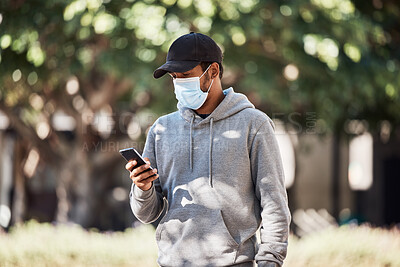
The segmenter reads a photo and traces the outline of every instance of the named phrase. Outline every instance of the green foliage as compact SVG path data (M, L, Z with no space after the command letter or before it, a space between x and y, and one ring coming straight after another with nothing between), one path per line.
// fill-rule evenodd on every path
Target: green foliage
M25 225L14 227L10 234L0 233L0 266L156 266L157 250L155 242L154 229L150 226L144 226L134 229L129 229L124 232L100 233L93 230L87 231L77 226L60 225L55 227L49 224L39 224L33 220ZM338 228L334 228L299 239L291 236L289 242L288 254L284 267L321 266L332 267L347 266L351 267L374 266L400 266L400 259L398 252L400 248L400 231L370 228L366 226L356 227L345 226Z
M274 118L283 113L280 119L306 129L311 117L314 133L333 131L340 134L349 119L367 120L371 130L378 130L382 119L395 126L400 124L400 26L400 5L395 1L323 0L273 1L261 0L129 0L122 1L100 0L1 0L0 5L0 110L9 117L12 127L25 142L26 155L32 147L39 151L41 161L56 166L57 181L76 181L62 175L61 167L70 164L73 177L85 177L75 183L91 184L82 188L98 188L97 197L87 197L93 190L73 196L73 192L68 192L67 200L72 210L78 207L80 202L101 198L103 189L92 185L101 179L105 181L115 164L96 150L96 144L103 142L123 144L144 139L146 131L158 115L176 110L176 104L169 76L154 80L151 72L165 62L166 53L171 43L178 37L191 31L202 32L214 38L224 51L224 87L233 86L235 90L246 93L256 106ZM73 141L54 127L52 121L56 112L72 117L76 123L72 131ZM107 134L102 133L93 121L104 114L103 126L112 128ZM88 207L88 212L78 213L70 211L65 214L97 214L96 210ZM117 149L107 151L120 161ZM76 187L65 183L57 183L68 190ZM71 156L81 152L85 151L78 160ZM113 126L105 125L104 121L114 121Z
M154 235L154 229L150 226L143 226L136 229L128 229L124 232L100 233L93 230L87 231L78 226L74 226L60 225L56 227L49 224L40 224L34 221L30 221L25 225L14 227L10 234L0 234L1 245L0 252L0 265L3 266L138 266L157 266L156 261L157 253Z
M152 71L165 61L165 54L171 42L179 36L192 30L211 35L224 49L226 72L225 86L234 86L237 90L252 93L258 106L269 113L284 112L313 112L331 128L341 128L347 119L366 119L374 129L381 120L388 120L395 124L399 123L400 102L398 49L399 43L396 24L383 24L386 15L398 20L400 16L399 5L392 3L384 5L385 9L376 8L376 13L361 11L349 0L274 1L254 0L239 1L187 0L102 1L94 0L56 1L52 0L18 1L2 1L2 19L0 37L1 52L0 73L0 100L12 107L17 106L29 108L29 92L35 92L45 98L44 87L61 94L69 77L74 74L82 84L95 84L94 77L106 77L127 78L131 80L129 100L133 101L139 92L147 92L151 97L146 105L159 114L175 110L175 102L168 77L156 82L152 77ZM22 79L13 79L16 70L21 70ZM118 102L114 102L111 107L118 108ZM385 7L391 5L389 10Z
M299 239L292 237L289 242L288 255L285 266L307 267L328 266L336 267L343 266L400 266L400 261L399 253L400 249L400 233L397 229L387 230L376 228L372 228L365 226L355 227L357 226L343 226L339 228L334 228Z

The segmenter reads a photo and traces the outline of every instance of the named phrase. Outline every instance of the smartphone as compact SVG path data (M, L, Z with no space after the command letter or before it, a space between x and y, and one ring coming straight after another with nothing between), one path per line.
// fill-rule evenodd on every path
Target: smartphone
M146 164L146 163L143 157L137 152L135 148L125 148L127 149L123 149L119 150L119 153L127 160L125 161L136 160L137 164L133 167L135 168ZM153 169L151 166L148 168L152 170ZM146 172L148 170L147 168Z

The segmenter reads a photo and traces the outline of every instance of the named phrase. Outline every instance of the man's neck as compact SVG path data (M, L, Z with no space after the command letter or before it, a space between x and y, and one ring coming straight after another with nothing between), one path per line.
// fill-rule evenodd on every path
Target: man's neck
M196 113L201 114L211 114L215 109L223 100L225 96L223 92L221 87L217 88L219 89L216 88L213 90L210 90L207 101L205 102L203 106L196 110ZM212 91L212 95L211 96L211 91Z

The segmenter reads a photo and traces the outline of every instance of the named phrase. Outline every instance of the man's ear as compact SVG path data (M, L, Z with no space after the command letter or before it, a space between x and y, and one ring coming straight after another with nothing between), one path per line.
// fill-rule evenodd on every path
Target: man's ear
M219 72L220 72L219 68L219 64L217 62L213 62L210 67L211 75L211 79L213 79L219 76Z

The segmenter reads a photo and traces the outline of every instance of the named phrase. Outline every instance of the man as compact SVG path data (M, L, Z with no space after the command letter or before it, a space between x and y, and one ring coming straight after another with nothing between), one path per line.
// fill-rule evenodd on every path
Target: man
M148 134L143 154L148 164L134 169L136 162L130 161L126 166L133 182L130 197L130 202L133 213L142 223L151 223L158 219L164 210L168 211L155 231L159 250L158 263L162 266L253 266L255 260L259 266L281 266L286 254L290 216L284 184L284 176L278 147L274 134L274 125L268 116L254 107L243 94L235 93L232 88L222 90L221 84L222 70L222 52L216 43L208 36L198 33L191 33L182 36L173 42L169 50L166 63L153 72L156 79L167 73L172 77L179 111L160 117L152 126ZM261 244L257 244L256 231L261 227ZM155 167L153 171L146 170L150 166Z

